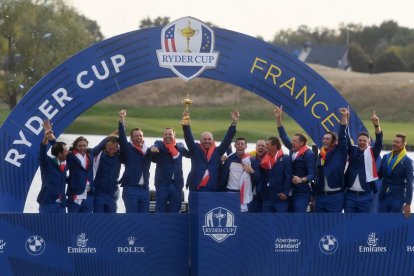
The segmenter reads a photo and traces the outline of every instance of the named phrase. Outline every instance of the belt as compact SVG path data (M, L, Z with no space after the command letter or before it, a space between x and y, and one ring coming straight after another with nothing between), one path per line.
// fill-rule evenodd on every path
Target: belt
M232 189L226 188L226 191L229 192L240 192L240 190Z
M347 192L357 195L361 195L359 196L365 195L371 193L371 191L357 191L348 189L346 192L349 193Z
M328 195L331 195L339 193L341 193L344 191L342 190L339 190L335 191L323 191L318 193L318 195L326 195L324 196Z

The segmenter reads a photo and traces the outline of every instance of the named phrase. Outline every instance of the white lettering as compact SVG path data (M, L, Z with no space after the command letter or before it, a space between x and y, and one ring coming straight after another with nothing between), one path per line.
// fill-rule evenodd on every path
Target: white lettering
M64 100L69 101L73 100L73 98L67 96L67 90L63 88L58 88L52 95L53 97L60 106L63 107L65 106L64 101Z
M19 135L21 139L22 140L15 140L14 139L13 144L23 144L29 147L31 147L32 143L29 142L26 138L22 130L21 132L20 130Z
M18 160L23 159L25 156L25 154L19 154L19 152L15 149L10 149L6 155L5 159L4 160L20 168L21 164Z
M78 86L84 89L88 89L89 88L93 85L94 81L90 80L89 81L88 83L83 83L82 81L82 77L88 75L88 71L83 71L78 74L76 79L77 81Z
M109 75L109 70L107 65L105 61L101 61L101 63L105 73L103 74L105 75L100 75L95 64L94 66L93 64L92 69L97 79L102 80L106 79Z
M120 72L119 68L125 64L126 60L124 56L120 54L116 55L111 57L113 67L114 67L116 73L118 73ZM118 59L119 61L119 62L117 61Z
M45 115L47 119L50 119L54 117L58 112L58 110L56 109L51 113L50 113L54 106L50 105L47 107L46 107L49 103L48 99L47 101L46 99L41 105L39 108L40 111Z
M34 116L30 118L29 119L25 124L26 127L35 134L38 135L41 131L43 127L42 126L43 122L41 118L37 116ZM37 123L37 128L35 128L32 124L33 122Z

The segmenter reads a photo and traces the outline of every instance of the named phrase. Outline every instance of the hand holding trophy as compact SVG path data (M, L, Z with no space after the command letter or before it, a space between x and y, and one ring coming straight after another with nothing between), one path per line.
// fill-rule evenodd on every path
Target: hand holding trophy
M183 114L181 122L182 125L190 126L191 124L191 122L189 114L189 107L192 103L192 101L189 97L189 95L187 95L187 97L181 102L184 104L185 108L183 112Z

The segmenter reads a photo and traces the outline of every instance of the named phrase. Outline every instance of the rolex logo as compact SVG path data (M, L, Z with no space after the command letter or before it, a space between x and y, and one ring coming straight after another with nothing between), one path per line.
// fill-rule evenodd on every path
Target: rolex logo
M128 244L131 246L133 246L135 242L135 237L129 237L128 240Z

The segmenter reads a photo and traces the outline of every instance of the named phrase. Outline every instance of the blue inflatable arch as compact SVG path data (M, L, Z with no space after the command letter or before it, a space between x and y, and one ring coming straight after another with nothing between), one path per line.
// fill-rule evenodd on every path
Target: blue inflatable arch
M56 136L60 135L80 114L101 100L128 87L152 80L169 78L178 76L186 80L198 77L216 80L232 84L248 90L278 106L283 105L284 111L296 121L319 146L323 135L328 130L339 130L339 108L349 106L343 97L322 77L301 61L278 48L259 39L235 32L218 28L210 28L194 18L188 17L173 22L164 28L158 27L139 30L112 37L88 48L73 56L46 75L24 96L5 121L0 130L1 140L0 157L0 212L22 212L30 185L38 166L39 145L42 138L42 120L48 117L53 123ZM354 139L358 132L366 129L351 108L350 134Z

